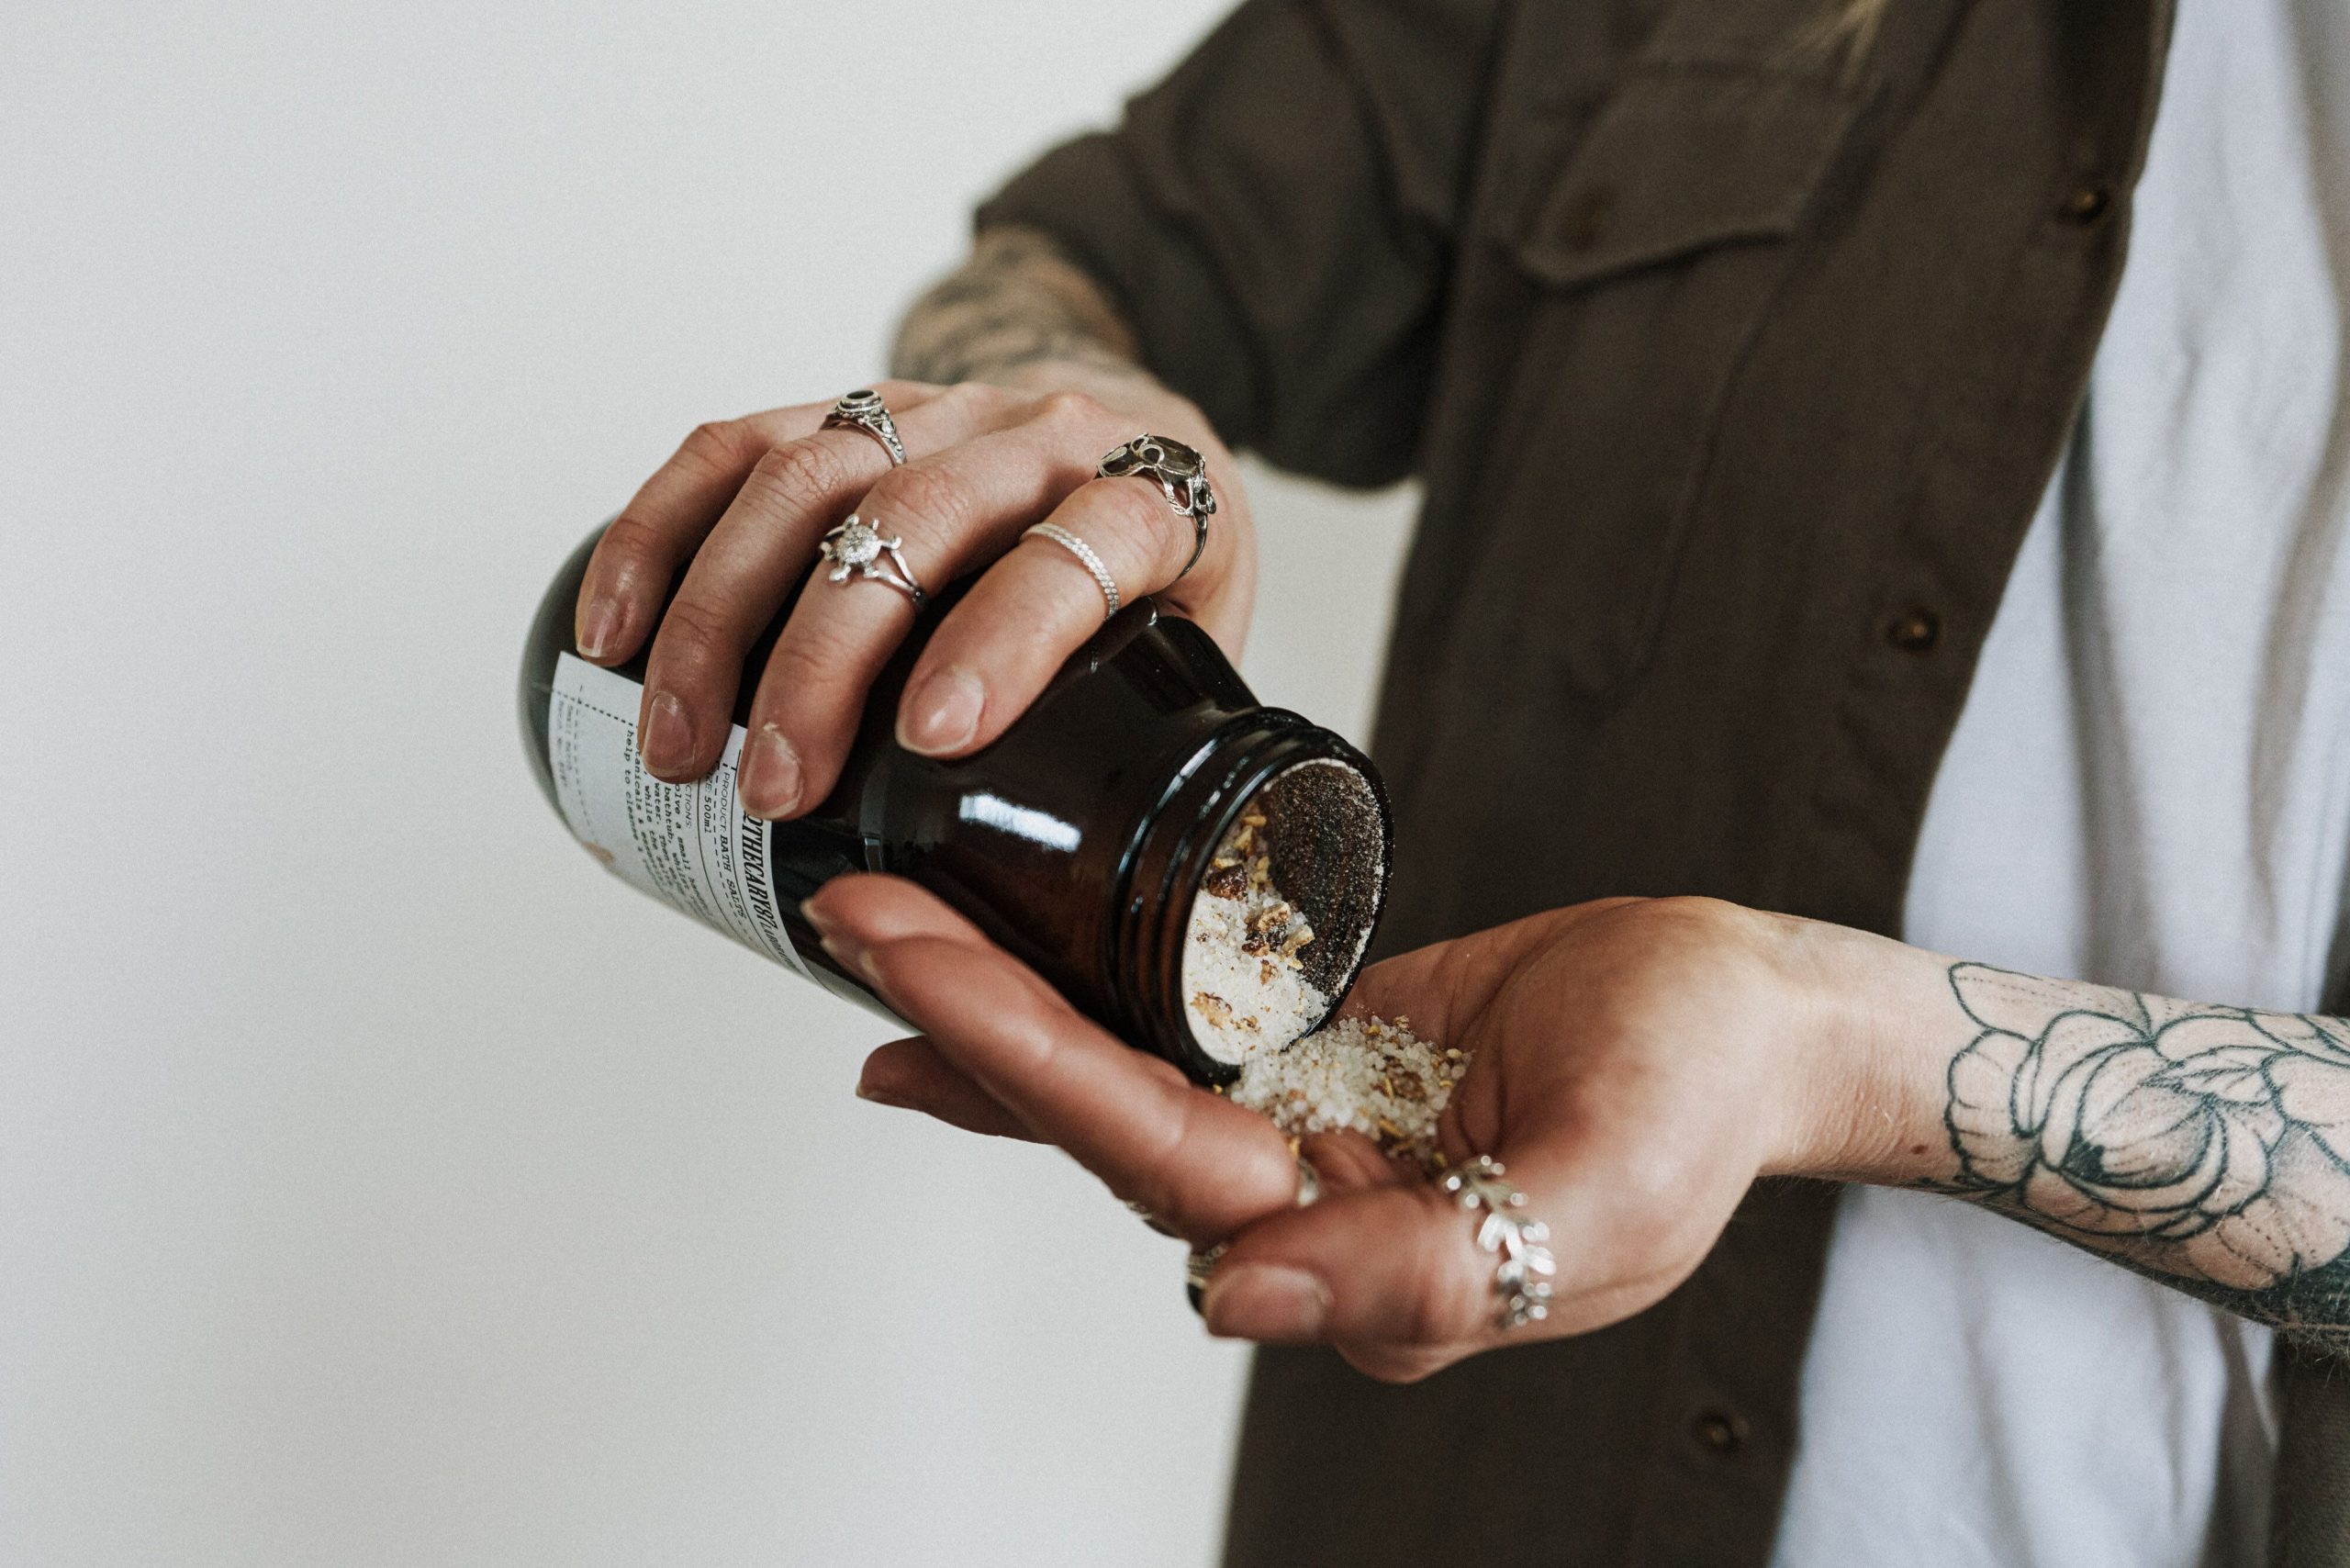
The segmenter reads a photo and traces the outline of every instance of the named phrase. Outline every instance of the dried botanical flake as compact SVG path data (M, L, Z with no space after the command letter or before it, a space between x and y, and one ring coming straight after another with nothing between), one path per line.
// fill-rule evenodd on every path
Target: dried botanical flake
M1203 890L1214 896L1225 900L1240 900L1248 890L1248 874L1241 863L1236 860L1225 860L1212 868L1202 882Z
M1228 1023L1233 1015L1230 1004L1215 994L1203 991L1192 995L1191 1005L1193 1010L1219 1026Z

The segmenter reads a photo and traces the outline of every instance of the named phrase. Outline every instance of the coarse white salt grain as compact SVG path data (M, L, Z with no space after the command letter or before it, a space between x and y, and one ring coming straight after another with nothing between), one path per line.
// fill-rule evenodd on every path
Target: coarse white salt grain
M1296 1039L1285 1048L1261 1050L1244 1060L1240 1080L1225 1092L1233 1102L1265 1115L1292 1137L1326 1131L1352 1131L1376 1140L1386 1153L1406 1157L1428 1170L1438 1167L1437 1123L1466 1066L1465 1059L1412 1034L1407 1020L1348 1017Z

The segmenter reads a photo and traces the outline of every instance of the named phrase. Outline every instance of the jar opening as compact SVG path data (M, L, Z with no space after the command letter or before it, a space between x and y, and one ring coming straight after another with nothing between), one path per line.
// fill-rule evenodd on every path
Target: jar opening
M1363 772L1340 758L1318 757L1300 761L1276 773L1241 802L1192 892L1182 948L1183 1013L1198 1048L1214 1060L1234 1067L1259 1052L1279 1049L1323 1025L1343 998L1360 968L1382 908L1387 854L1386 819L1374 786Z

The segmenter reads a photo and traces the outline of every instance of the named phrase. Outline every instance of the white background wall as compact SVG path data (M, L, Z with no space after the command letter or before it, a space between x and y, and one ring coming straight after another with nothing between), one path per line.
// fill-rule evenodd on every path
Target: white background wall
M220 1564L1202 1564L1213 1554L1242 1354L1204 1339L1180 1298L1179 1259L1057 1154L970 1138L850 1097L876 1024L599 876L541 802L521 766L510 692L524 620L553 566L700 418L831 395L873 373L897 306L959 250L968 201L1051 137L1102 117L1204 28L1221 0L900 0L894 5L105 4L13 6L0 58L0 1562ZM1249 671L1262 693L1360 734L1404 510L1269 482L1259 493L1270 559Z

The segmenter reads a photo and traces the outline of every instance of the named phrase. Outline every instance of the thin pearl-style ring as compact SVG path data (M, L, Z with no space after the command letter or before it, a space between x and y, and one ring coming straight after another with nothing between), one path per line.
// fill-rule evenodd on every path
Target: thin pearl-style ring
M1120 592L1112 576L1099 556L1085 541L1068 531L1049 522L1040 522L1025 530L1022 537L1039 537L1061 545L1080 562L1092 577L1102 592L1105 601L1105 621L1119 610L1122 601Z

